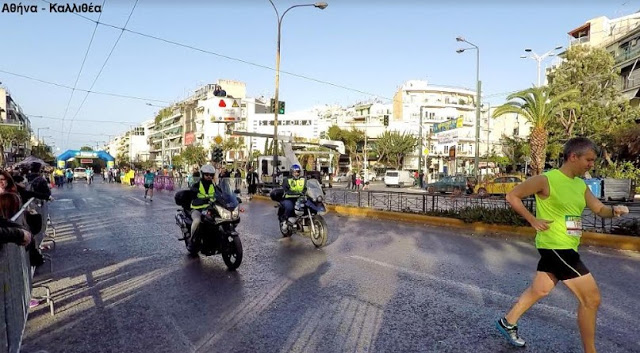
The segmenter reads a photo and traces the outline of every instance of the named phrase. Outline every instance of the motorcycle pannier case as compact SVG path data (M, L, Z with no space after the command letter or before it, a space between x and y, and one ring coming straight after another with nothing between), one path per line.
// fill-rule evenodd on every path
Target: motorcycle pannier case
M186 209L189 209L192 201L196 196L193 192L193 191L188 189L186 190L182 190L177 192L174 197L174 200L176 204Z
M274 201L279 202L283 200L284 198L284 193L285 193L283 188L274 188L270 193L270 198Z

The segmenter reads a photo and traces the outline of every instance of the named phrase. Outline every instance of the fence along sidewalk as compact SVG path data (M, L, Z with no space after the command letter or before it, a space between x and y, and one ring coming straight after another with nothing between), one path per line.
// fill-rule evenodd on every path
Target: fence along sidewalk
M24 247L13 244L0 244L0 353L15 353L20 351L20 346L26 323L31 295L33 275L33 270L30 264L29 255ZM34 198L30 198L11 220L21 222L27 209L33 205L43 220L43 226L41 232L32 236L38 247L42 240L46 229L47 211L46 202L43 207L36 206Z

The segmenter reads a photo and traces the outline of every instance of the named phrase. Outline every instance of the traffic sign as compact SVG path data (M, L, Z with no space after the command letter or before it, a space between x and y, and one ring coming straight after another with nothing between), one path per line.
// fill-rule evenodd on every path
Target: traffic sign
M426 155L430 154L429 153L429 149L424 149L423 153Z
M238 102L237 100L233 100L232 108L238 108L239 106Z
M214 138L214 142L218 144L221 144L223 140L221 136L219 135Z

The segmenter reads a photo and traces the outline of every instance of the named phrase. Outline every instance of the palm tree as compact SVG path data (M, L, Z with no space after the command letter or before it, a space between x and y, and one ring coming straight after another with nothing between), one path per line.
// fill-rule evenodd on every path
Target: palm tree
M498 107L494 112L493 117L498 117L506 114L513 113L523 116L532 126L532 130L529 138L531 153L531 166L533 174L537 175L541 173L545 165L546 151L548 136L548 126L551 120L557 118L564 109L576 109L578 104L571 100L580 93L576 88L554 96L550 95L548 87L543 87L534 87L518 92L512 94L507 97L508 102L503 105Z

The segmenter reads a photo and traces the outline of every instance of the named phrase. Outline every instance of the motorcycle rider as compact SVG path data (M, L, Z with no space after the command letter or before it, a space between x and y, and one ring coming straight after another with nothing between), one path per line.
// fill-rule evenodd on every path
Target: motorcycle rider
M291 177L283 179L284 198L281 202L284 209L284 220L288 220L289 223L295 223L295 218L293 217L295 204L298 198L306 194L306 181L304 177L301 177L301 166L295 164L291 166Z
M190 246L194 246L196 237L196 233L201 222L202 213L201 212L208 207L209 202L215 201L215 187L213 181L215 173L215 168L209 164L202 166L201 170L202 177L199 182L196 183L191 187L191 191L198 195L196 197L191 203L191 217L192 221Z

